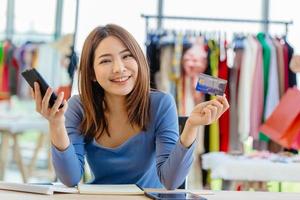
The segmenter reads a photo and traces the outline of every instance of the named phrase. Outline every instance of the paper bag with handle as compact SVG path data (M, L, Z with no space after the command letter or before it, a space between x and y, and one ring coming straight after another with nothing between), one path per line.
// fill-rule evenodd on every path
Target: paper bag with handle
M287 91L281 99L279 103L271 115L260 128L260 131L269 136L270 138L284 147L289 148L293 148L300 149L300 141L298 141L300 132L300 91L296 88L291 88L287 90Z

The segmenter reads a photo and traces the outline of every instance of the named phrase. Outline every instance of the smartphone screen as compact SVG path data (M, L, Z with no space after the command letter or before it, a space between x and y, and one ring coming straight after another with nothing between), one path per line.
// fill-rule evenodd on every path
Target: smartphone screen
M183 192L165 193L160 193L150 192L146 192L146 196L147 196L153 199L158 200L174 199L174 200L178 199L185 200L207 200L207 199L198 195L188 192Z

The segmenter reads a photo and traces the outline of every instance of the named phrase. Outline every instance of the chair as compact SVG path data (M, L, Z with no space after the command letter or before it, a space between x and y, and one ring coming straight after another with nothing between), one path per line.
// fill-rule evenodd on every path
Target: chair
M186 122L188 118L187 116L180 116L178 117L179 127L179 134L181 135L182 132L184 128ZM186 189L187 187L187 177L186 180L177 188L180 189Z

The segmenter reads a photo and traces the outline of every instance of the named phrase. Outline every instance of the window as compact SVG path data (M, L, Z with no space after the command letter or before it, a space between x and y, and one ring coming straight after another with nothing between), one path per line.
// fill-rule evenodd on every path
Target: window
M40 39L44 40L47 39L53 39L53 35L55 26L56 2L52 0L42 0L44 1L36 0L25 0L27 1L19 0L15 0L15 16L14 21L15 19L14 30L15 30L14 35L14 40L22 39L22 38L35 40Z
M62 35L71 33L73 34L75 30L75 26L76 10L76 0L64 0L63 3L62 23Z
M6 25L6 14L7 4L7 0L0 0L0 6L1 4L0 9L0 40L4 38L4 36Z

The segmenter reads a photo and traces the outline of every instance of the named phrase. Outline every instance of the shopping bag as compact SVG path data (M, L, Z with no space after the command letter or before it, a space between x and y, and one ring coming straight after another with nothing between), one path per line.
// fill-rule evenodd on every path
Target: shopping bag
M287 91L281 99L279 103L275 109L269 117L265 122L259 129L262 132L276 142L283 146L283 147L300 149L299 139L300 129L300 91L296 88L291 88L287 90Z
M294 140L293 144L292 145L292 149L300 149L300 131L299 131Z

